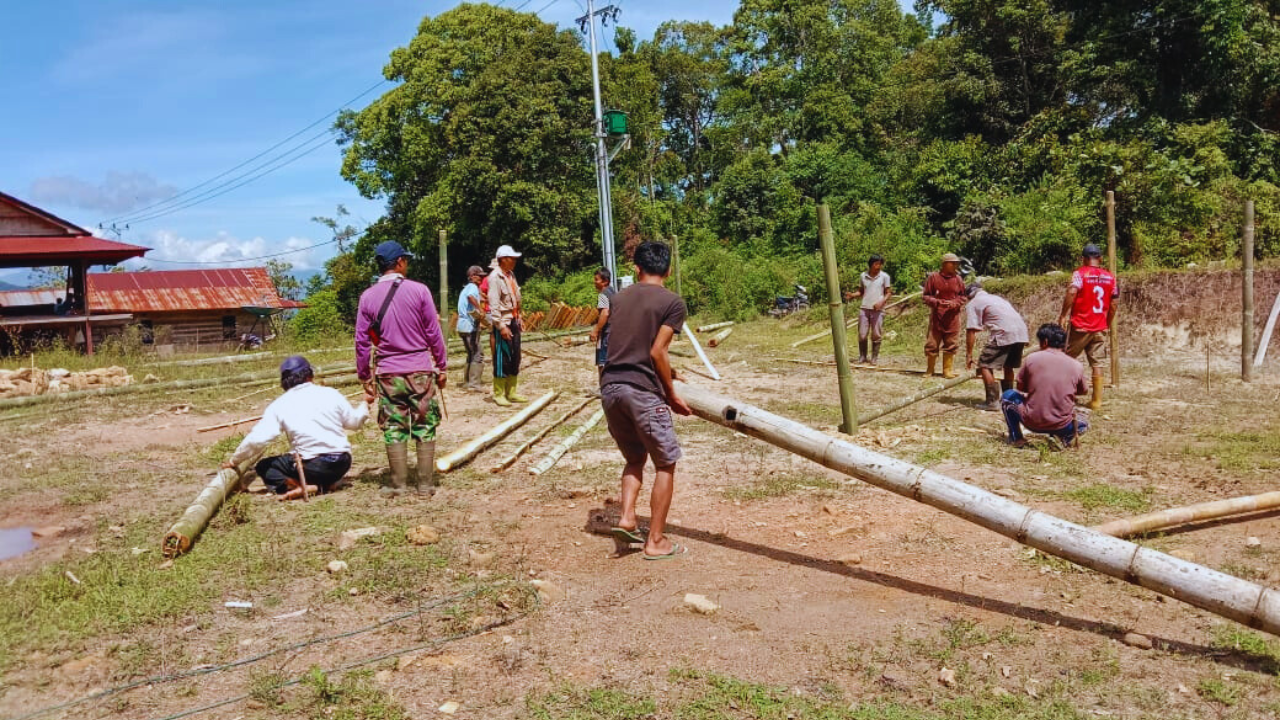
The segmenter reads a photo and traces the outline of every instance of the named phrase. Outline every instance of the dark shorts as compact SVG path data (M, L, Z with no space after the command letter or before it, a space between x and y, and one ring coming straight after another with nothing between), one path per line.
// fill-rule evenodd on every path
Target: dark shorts
M628 464L644 463L650 457L656 468L672 467L683 455L675 434L672 413L664 399L655 393L624 383L610 383L601 389L602 404L610 433Z
M1022 363L1022 357L1025 346L1024 342L1002 346L998 346L989 344L985 346L978 360L979 367L992 370L998 370L1019 368Z

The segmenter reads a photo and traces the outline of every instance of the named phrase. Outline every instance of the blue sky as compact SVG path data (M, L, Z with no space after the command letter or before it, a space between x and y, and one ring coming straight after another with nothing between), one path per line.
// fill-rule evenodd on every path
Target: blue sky
M410 41L422 17L450 9L459 3L438 1L240 0L181 2L146 0L68 0L8 4L0 31L0 88L3 92L5 141L0 144L0 189L88 228L130 215L230 169L317 120L378 82L389 51ZM253 182L195 206L131 225L120 239L154 248L145 264L156 269L180 267L182 262L253 264L245 259L305 247L327 239L324 229L310 220L345 204L357 225L379 217L381 202L364 200L340 177L338 148L321 140L323 147ZM707 20L721 24L730 22L737 0L613 0L622 10L621 22L646 38L666 19ZM581 0L506 0L500 4L539 12L543 19L573 28ZM334 251L328 246L283 256L301 270L317 269ZM327 128L328 120L281 149L290 147ZM386 86L353 104L361 107Z

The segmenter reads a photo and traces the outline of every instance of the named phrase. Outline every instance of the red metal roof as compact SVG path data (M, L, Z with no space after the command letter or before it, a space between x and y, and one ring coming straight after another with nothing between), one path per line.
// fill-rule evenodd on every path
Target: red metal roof
M90 265L119 263L130 258L143 256L150 248L127 244L86 235L82 236L0 236L0 267L32 267L46 265L63 265L84 260Z
M107 273L92 273L88 275L90 303L94 311L143 313L150 312L176 312L198 310L237 310L245 306L281 308L303 307L303 304L284 300L278 296L265 267L209 270L185 270Z

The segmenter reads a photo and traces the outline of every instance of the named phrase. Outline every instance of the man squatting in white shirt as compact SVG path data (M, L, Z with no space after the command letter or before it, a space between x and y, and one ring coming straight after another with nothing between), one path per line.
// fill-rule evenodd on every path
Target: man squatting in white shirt
M312 384L314 370L303 356L291 356L281 364L281 385L285 392L268 406L262 418L245 437L239 446L222 467L234 468L258 452L282 432L286 434L292 450L300 455L307 480L307 493L328 492L339 482L352 464L351 446L345 431L359 429L368 418L369 412L366 403L354 408L337 389ZM303 492L294 455L289 454L261 458L254 470L270 490L285 500L301 497Z

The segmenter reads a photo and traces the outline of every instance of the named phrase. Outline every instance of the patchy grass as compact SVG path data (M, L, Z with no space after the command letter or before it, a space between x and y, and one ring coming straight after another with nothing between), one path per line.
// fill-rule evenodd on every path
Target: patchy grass
M372 670L353 671L345 674L336 682L318 667L313 667L301 682L301 693L281 707L281 714L290 718L304 717L310 720L408 720L409 716L403 707L392 699L388 693L374 684Z
M1225 624L1217 626L1211 645L1217 649L1239 652L1260 662L1268 673L1280 676L1280 643L1238 626Z
M843 484L824 476L804 474L781 474L767 477L747 485L730 486L723 489L723 494L729 500L750 501L789 496L803 492L813 492L832 491L842 488Z
M1203 678L1197 685L1197 693L1206 699L1229 707L1235 705L1242 699L1243 693L1239 686L1219 678Z
M1184 454L1206 458L1216 463L1221 470L1234 472L1254 472L1280 469L1280 435L1274 432L1256 431L1242 432L1214 431L1196 435L1197 442L1184 447Z
M652 718L656 712L656 701L651 697L646 697L611 688L582 688L565 684L553 692L528 699L525 704L533 720L638 720Z
M1128 490L1105 484L1094 484L1062 492L1060 497L1080 504L1086 511L1102 508L1111 508L1140 513L1148 508L1151 489L1139 491Z

